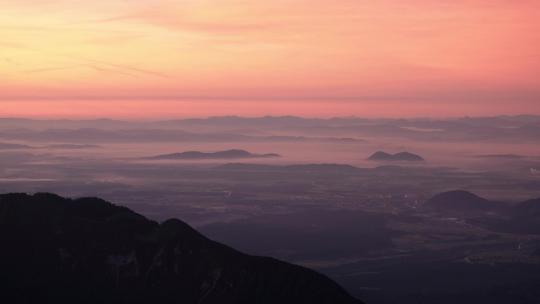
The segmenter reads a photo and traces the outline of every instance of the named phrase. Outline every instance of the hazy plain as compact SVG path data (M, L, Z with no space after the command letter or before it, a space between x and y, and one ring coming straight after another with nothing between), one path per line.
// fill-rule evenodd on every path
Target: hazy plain
M494 302L508 300L493 293L501 283L512 293L516 281L526 287L536 281L540 261L533 253L540 249L540 236L502 233L468 219L443 214L435 215L423 211L422 205L439 192L462 189L510 206L525 200L540 197L540 118L526 116L441 120L307 119L283 117L245 118L233 117L157 122L89 121L42 121L11 119L0 119L0 192L53 192L69 197L97 196L131 208L155 220L177 217L193 225L212 238L253 254L268 255L308 266L324 272L370 303L391 303L399 298L406 303L416 303L419 297L425 300L451 299L473 304L477 295L485 291ZM188 161L184 160L146 160L150 156L188 151L216 152L230 149L242 149L256 154L277 153L279 158L220 159ZM392 153L406 151L423 156L424 162L375 162L366 159L373 153L380 150ZM456 268L478 281L456 289L447 287L460 282ZM512 271L515 282L509 282L507 276L497 277L503 271ZM429 279L435 275L446 278L437 283ZM424 279L409 277L413 273L421 274ZM423 294L424 287L430 285L430 294ZM489 277L498 278L492 284L486 281Z

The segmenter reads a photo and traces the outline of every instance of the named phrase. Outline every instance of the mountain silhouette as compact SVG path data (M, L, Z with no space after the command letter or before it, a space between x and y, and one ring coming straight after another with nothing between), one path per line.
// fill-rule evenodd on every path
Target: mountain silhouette
M238 149L229 150L214 152L188 151L180 153L167 154L155 156L146 159L161 160L197 160L220 159L229 159L252 158L269 158L280 157L280 155L274 153L264 154L257 154L251 153L247 151Z
M453 213L476 214L479 212L485 212L490 211L500 206L499 202L493 202L478 196L470 192L461 190L455 190L441 193L436 195L430 199L424 204L424 208L434 211L445 213Z
M390 154L383 151L377 151L368 158L368 160L377 161L425 161L423 160L425 159L418 155L412 153L406 152L402 152L394 154Z
M503 222L498 224L498 228L504 231L522 234L540 234L540 198L525 201L517 204L514 208L510 218Z
M536 198L538 199L533 199L522 202L516 205L515 210L515 215L521 217L536 217L540 219L540 198Z
M449 216L456 216L474 218L474 222L492 230L501 232L519 234L540 234L540 198L529 200L515 204L506 204L501 202L488 200L466 191L459 190L437 194L423 205L423 209L429 211Z
M2 246L0 253L0 294L5 303L178 303L329 303L362 303L347 294L342 288L326 277L311 270L269 258L250 256L208 239L182 221L174 219L158 224L124 207L119 207L98 198L68 199L56 195L43 193L34 195L16 194L0 195L0 239Z

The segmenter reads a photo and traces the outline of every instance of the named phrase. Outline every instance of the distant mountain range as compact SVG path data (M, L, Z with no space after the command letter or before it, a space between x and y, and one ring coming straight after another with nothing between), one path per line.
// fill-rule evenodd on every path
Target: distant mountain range
M40 149L58 149L75 150L82 149L97 148L101 147L97 145L85 144L53 144L45 146L33 146L22 144L0 142L0 150L5 150Z
M326 303L362 303L347 294L342 288L326 277L311 270L269 258L250 256L208 239L180 220L172 219L159 224L127 209L96 198L67 199L51 194L8 194L0 196L0 238L2 245L0 252L0 289L2 300L8 303L174 303L236 303L240 304L263 303Z
M450 119L371 119L356 117L347 117L324 119L295 117L291 116L275 117L241 117L233 116L161 121L122 121L106 119L96 120L40 120L0 118L0 139L5 140L24 140L34 142L56 141L71 142L115 142L162 142L166 141L219 142L234 141L251 142L296 141L355 142L365 142L360 138L393 138L408 139L431 142L493 142L536 143L540 138L540 116L519 116L469 117Z
M424 158L418 155L412 153L406 152L402 152L394 154L390 154L383 151L377 151L368 158L368 160L375 161L424 161Z
M0 138L11 140L55 141L62 140L72 141L117 142L202 141L228 141L233 139L239 141L321 141L344 142L363 142L358 137L380 137L411 139L432 142L479 142L537 142L540 138L540 116L518 115L519 116L470 117L447 119L371 119L355 117L346 117L326 119L306 118L287 116L279 117L273 116L248 118L233 116L161 121L122 121L106 119L96 120L37 120L0 118ZM276 134L283 134L283 130L288 130L291 136L276 136Z
M259 135L244 134L235 130L225 131L212 129L212 131L204 132L187 131L179 129L171 129L166 125L161 128L133 128L139 125L134 123L131 129L102 129L100 125L90 128L82 128L70 129L66 128L58 129L52 129L49 127L42 129L30 129L26 128L10 129L3 129L0 121L0 139L9 141L12 140L38 142L54 142L67 141L75 143L121 143L144 142L258 142L311 142L360 143L366 141L361 139L348 137L309 136Z
M238 149L232 149L223 151L213 152L189 151L178 153L159 155L146 158L146 159L157 160L201 160L224 159L231 159L254 158L273 158L282 157L278 154L273 153L263 154L257 154L249 152L244 150Z

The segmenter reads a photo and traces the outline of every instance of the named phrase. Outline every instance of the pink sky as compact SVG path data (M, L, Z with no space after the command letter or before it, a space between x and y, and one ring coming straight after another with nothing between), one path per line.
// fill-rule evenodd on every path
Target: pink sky
M540 9L539 1L485 1L383 0L379 1L341 0L210 1L192 0L73 1L61 0L29 1L0 2L0 116L149 118L224 115L383 116L447 116L540 113L540 19L535 16Z

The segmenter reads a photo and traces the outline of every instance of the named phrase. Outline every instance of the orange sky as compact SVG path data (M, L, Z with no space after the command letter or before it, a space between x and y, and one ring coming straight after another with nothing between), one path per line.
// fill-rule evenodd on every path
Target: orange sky
M268 1L212 0L97 0L89 1L69 0L0 1L0 116L153 118L182 116L290 114L308 116L444 116L540 113L540 17L540 1L390 0L278 0Z

